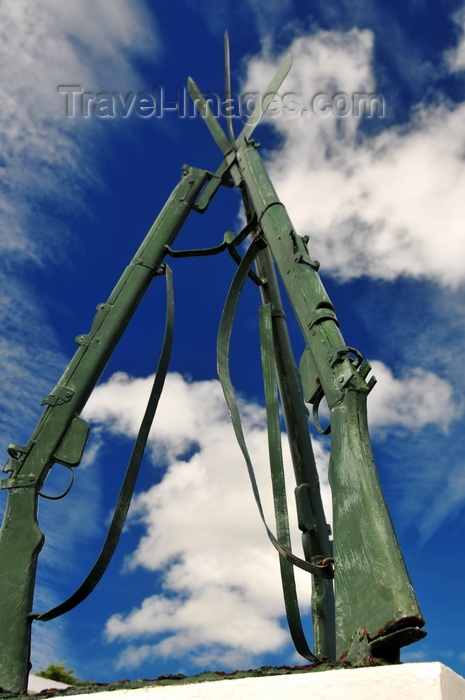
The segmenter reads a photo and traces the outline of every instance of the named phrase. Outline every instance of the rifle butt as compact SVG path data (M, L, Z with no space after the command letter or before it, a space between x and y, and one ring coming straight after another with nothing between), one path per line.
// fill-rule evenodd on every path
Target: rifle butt
M332 441L329 471L329 480L332 488L336 606L336 639L338 658L347 651L355 634L362 629L370 642L400 630L412 629L412 636L424 636L419 630L424 622L401 552L391 519L385 502L374 461L367 425L366 391L348 386L342 401L331 408L331 429ZM409 643L409 634L397 634L389 652L390 657L398 657L398 648Z
M5 641L0 647L0 687L6 692L21 693L26 691L30 664L29 660L31 636L32 608L38 556L45 538L37 523L37 495L35 487L9 489L4 519L0 534L0 560L3 564L0 568L0 628Z

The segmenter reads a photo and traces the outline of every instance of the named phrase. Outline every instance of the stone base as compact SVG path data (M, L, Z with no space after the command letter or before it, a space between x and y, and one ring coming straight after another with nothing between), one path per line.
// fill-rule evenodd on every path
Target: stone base
M439 662L427 663L416 663L346 670L336 670L254 678L228 679L210 682L150 687L128 690L103 691L96 694L97 700L283 700L289 698L296 700L308 700L314 698L320 700L434 700L465 700L465 679ZM73 700L89 700L89 695L74 695Z

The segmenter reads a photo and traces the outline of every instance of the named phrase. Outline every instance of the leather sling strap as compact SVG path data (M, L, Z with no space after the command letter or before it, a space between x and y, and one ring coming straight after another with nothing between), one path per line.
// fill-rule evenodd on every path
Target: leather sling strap
M291 551L291 542L286 495L283 459L277 383L274 356L272 307L270 303L259 308L261 354L263 371L270 465L276 525L277 539L287 550ZM310 650L303 630L299 607L293 565L284 556L279 557L282 586L286 612L290 633L297 651L305 658L310 661L315 662L319 660Z
M326 578L333 578L333 573L330 565L320 566L306 561L296 556L279 542L266 523L253 467L244 436L237 402L231 379L229 368L229 348L235 314L242 289L251 266L259 250L263 245L263 239L259 236L252 242L235 275L228 293L219 327L217 346L217 353L218 373L238 444L244 457L246 464L255 500L269 539L281 555L292 564L312 574Z
M172 277L172 270L165 264L165 270L167 294L167 306L165 330L161 352L150 396L120 491L115 509L107 535L100 553L88 576L76 591L64 602L45 613L32 613L33 619L41 621L49 621L73 609L85 599L93 590L101 579L114 553L122 531L132 498L137 478L152 424L163 388L168 368L171 352L174 323L174 301Z

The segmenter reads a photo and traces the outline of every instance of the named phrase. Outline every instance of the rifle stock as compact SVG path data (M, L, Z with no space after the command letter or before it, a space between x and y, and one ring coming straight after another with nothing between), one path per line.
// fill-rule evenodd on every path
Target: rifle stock
M0 489L8 489L8 498L0 536L0 628L2 640L0 647L0 687L11 692L23 692L27 688L33 596L38 556L45 540L37 522L38 498L42 486L54 463L58 462L72 468L79 465L88 435L88 426L78 415L82 410L131 318L154 276L161 273L160 265L165 255L165 247L172 243L192 208L209 175L206 171L185 167L182 176L130 264L126 269L106 303L98 305L90 333L76 337L79 348L53 391L41 402L46 408L26 446L10 445L8 449L10 456L3 471L11 475L0 483Z
M362 388L349 385L344 392L343 399L331 409L331 449L329 477L333 495L334 554L336 565L336 637L339 654L348 648L347 642L358 628L367 628L370 638L378 639L402 629L421 627L424 623L402 556L388 510L385 504L375 465L368 432L366 402L368 392ZM391 650L387 641L385 651L376 652L392 662L398 662L398 648ZM425 635L412 630L402 636L404 645Z
M384 647L380 642L375 650L386 659L397 661L400 647L424 636L420 628L424 623L400 550L380 485L372 453L366 418L366 397L376 380L365 381L370 368L352 348L347 347L341 334L333 306L318 276L319 263L311 259L305 242L295 231L285 208L279 199L253 142L245 142L236 151L236 162L240 175L235 177L237 185L242 188L250 212L257 217L258 226L268 244L298 321L307 346L301 365L301 371L305 400L317 404L324 393L330 410L332 439L330 467L330 480L333 497L333 518L336 606L336 653L338 657L347 652L353 639L362 627L368 641L385 639Z

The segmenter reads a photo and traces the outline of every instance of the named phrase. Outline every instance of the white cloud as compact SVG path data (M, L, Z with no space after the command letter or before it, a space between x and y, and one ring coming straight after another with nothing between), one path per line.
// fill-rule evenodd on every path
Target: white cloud
M163 590L152 595L133 611L112 616L106 625L109 640L132 641L119 658L119 666L132 667L151 657L189 655L194 663L230 666L252 663L251 658L283 648L290 638L282 626L283 606L277 555L267 537L256 508L242 456L236 442L218 380L190 382L177 374L169 373L151 436L153 456L169 465L160 483L135 498L131 516L144 526L145 532L128 563L129 570L141 566L150 571L163 571ZM152 379L131 379L120 372L95 390L85 413L88 419L104 423L112 433L135 435ZM264 408L242 400L241 409L247 440L259 481L269 525L273 528ZM321 479L324 501L330 503L329 487L325 473L328 456L318 441L315 446L316 457L323 470ZM309 576L298 572L297 577L304 585L303 608L309 605ZM290 512L298 552L299 533L291 503ZM286 465L289 476L289 457L286 449ZM152 641L139 646L134 642Z
M290 48L294 58L293 66L281 92L297 94L303 107L308 107L308 117L283 115L267 119L284 139L279 149L268 154L268 167L271 178L299 233L310 235L310 249L313 256L321 260L324 271L344 280L365 275L377 278L393 279L401 275L430 278L447 285L457 285L465 281L465 267L463 263L465 164L464 104L453 106L442 104L428 107L419 105L406 125L389 127L374 136L365 135L358 129L360 119L353 116L339 117L330 112L325 116L316 116L311 109L313 99L318 93L337 94L371 93L376 90L371 64L373 43L372 32L354 29L347 33L323 32L295 40ZM266 57L251 62L245 90L263 89L278 63Z
M410 430L420 430L427 425L437 424L444 432L448 431L449 424L463 413L463 408L458 405L454 399L452 386L445 380L430 372L418 367L406 372L401 379L397 379L386 365L378 361L372 361L372 365L374 374L378 382L370 394L368 401L368 416L370 428L384 431L391 426L401 426Z
M291 0L271 0L265 3L260 0L248 0L248 4L254 16L258 32L264 42L275 32L278 27L282 27L282 23L292 10L292 4Z
M128 573L138 567L162 573L163 587L131 611L118 613L108 620L106 631L108 639L129 643L117 661L120 667L134 667L150 658L188 655L193 663L204 664L240 665L252 657L282 649L289 637L281 625L283 611L277 557L267 538L255 506L243 459L235 440L219 382L215 380L193 382L175 373L169 373L149 442L154 461L167 468L161 481L136 497L132 507L132 519L144 526L144 533L127 563ZM379 361L372 365L380 382L370 398L369 412L372 427L385 431L399 425L418 430L430 423L438 423L444 430L454 415L451 387L435 375L417 368L401 379L395 379L389 369ZM97 387L85 411L85 418L101 425L102 433L136 436L153 377L132 379L123 373L117 373L104 384ZM273 523L265 425L264 408L241 399L241 408L248 444L257 473L269 524ZM323 442L316 440L314 446L327 518L331 522L331 497L327 476L328 453ZM295 543L298 547L299 534L295 520L288 450L284 439L288 478L290 512ZM309 602L308 576L295 572L305 593L301 601L305 609Z
M444 433L448 432L452 422L460 418L463 413L464 405L457 402L453 388L450 383L432 372L416 367L406 370L400 378L396 378L390 368L380 361L372 360L372 376L376 376L377 382L368 397L367 413L370 431L377 439L401 428L418 432L428 425L435 425ZM329 408L323 402L320 411L326 421L329 417Z
M453 49L446 52L446 60L451 71L454 72L465 70L465 8L463 8L455 14L454 19L459 29L460 35L458 45Z
M163 393L156 419L156 449L164 451L160 458L170 460L181 454L195 444L202 429L205 425L205 415L209 416L210 426L213 431L217 425L223 426L226 414L224 400L217 380L189 383L180 374L170 373L167 378L165 391ZM147 403L153 378L133 378L122 372L113 375L105 385L97 387L83 414L87 419L103 421L110 430L117 434L136 435ZM129 410L122 410L120 404L121 396L124 401Z

